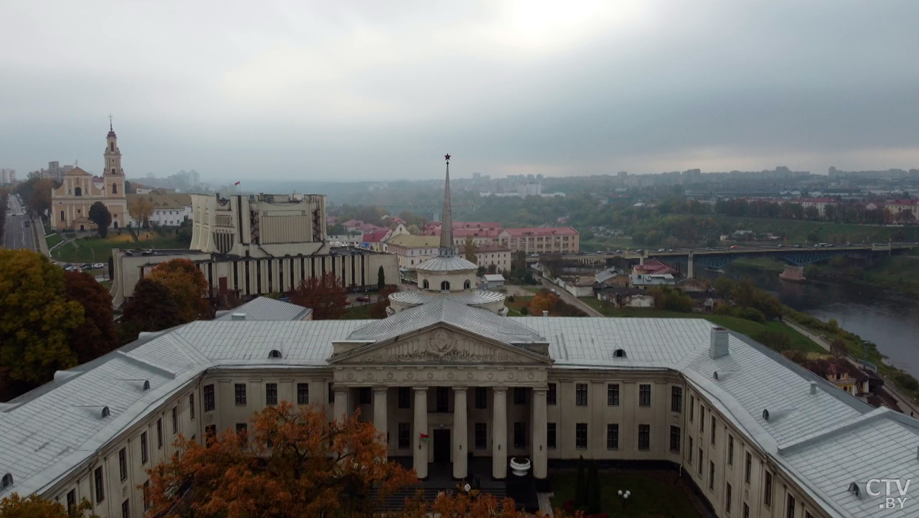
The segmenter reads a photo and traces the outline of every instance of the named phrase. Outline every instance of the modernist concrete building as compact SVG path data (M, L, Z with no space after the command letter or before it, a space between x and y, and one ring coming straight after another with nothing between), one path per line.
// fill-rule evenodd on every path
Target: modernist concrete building
M324 195L308 195L300 196L259 194L255 195L235 195L225 198L218 195L192 195L193 235L190 250L112 250L112 271L114 298L116 306L133 295L134 287L157 264L178 258L188 259L196 263L208 282L213 295L232 294L243 299L271 293L285 293L293 290L304 280L333 273L345 287L356 291L377 287L379 270L383 268L385 282L398 283L399 274L395 256L351 247L333 247L327 240Z
M582 456L608 465L669 467L694 484L715 515L722 518L815 518L916 517L919 507L911 500L889 507L882 479L901 480L901 487L919 472L919 421L886 409L874 409L762 345L700 319L677 319L508 317L463 301L479 302L476 291L454 290L454 279L463 280L469 266L456 261L447 245L429 274L449 278L450 288L417 292L420 303L380 320L263 322L244 317L228 321L195 322L148 336L90 363L56 375L54 381L0 407L0 495L36 492L70 506L87 498L102 517L142 516L147 468L171 455L178 433L199 440L216 430L245 428L253 412L283 401L324 406L334 418L360 410L360 419L372 421L387 442L389 457L405 460L422 477L446 468L457 479L469 477L469 457L489 459L490 471L479 475L505 479L512 458L527 459L537 480Z
M128 220L127 203L124 186L125 178L121 163L121 153L117 143L117 137L110 124L110 130L107 135L104 156L105 167L101 179L76 166L62 175L62 184L52 191L52 198L50 219L53 228L59 230L91 230L96 226L89 218L90 207L96 202L101 202L106 205L112 217L110 228L124 227Z

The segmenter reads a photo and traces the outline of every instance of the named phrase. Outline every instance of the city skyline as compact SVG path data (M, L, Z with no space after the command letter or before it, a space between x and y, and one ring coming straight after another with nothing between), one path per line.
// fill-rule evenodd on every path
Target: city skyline
M99 142L111 113L122 143L127 177L167 176L184 169L201 171L202 181L218 184L271 176L279 180L359 180L436 179L439 175L437 156L448 149L457 153L457 175L543 174L549 176L660 172L699 168L705 171L762 170L782 166L824 175L830 166L851 170L919 167L919 105L913 100L919 81L919 67L910 58L919 41L909 24L919 13L915 2L896 1L878 5L849 1L826 5L785 1L736 4L715 0L688 5L664 1L583 3L564 8L510 2L393 8L367 3L307 7L281 2L250 11L207 4L160 6L59 3L54 17L45 17L49 5L3 5L0 16L12 23L0 36L0 60L11 79L0 86L0 106L7 122L0 130L0 167L16 169L20 177L55 160L99 174L102 164Z

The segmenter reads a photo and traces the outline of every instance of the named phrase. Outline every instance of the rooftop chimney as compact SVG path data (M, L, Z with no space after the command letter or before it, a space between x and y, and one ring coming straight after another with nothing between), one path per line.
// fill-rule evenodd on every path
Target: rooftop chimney
M810 381L810 394L816 394L817 392L817 383L812 381L811 383Z
M722 327L715 327L711 329L709 354L712 359L716 359L725 356L729 355L729 334L728 330Z
M547 317L549 313L548 310L543 310L543 312L542 312L544 317Z
M242 321L246 320L246 314L244 313L233 313L231 316L231 320L234 321Z

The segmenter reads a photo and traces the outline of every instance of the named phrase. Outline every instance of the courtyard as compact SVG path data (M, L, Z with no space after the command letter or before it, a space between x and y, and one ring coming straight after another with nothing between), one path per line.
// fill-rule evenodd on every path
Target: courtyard
M712 516L701 501L692 492L686 481L682 480L675 471L653 470L604 470L599 470L599 477L601 497L601 514L618 517L635 518L705 518ZM551 501L553 509L562 509L565 501L576 497L577 470L573 470L557 471L550 476L554 496ZM618 494L620 490L624 493L629 490L629 498L624 498Z

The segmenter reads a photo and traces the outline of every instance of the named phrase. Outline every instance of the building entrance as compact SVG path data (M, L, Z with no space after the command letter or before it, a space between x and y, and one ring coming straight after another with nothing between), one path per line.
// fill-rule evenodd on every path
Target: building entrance
M433 463L450 463L451 444L450 429L439 429L433 431L433 438L434 442L433 447Z

